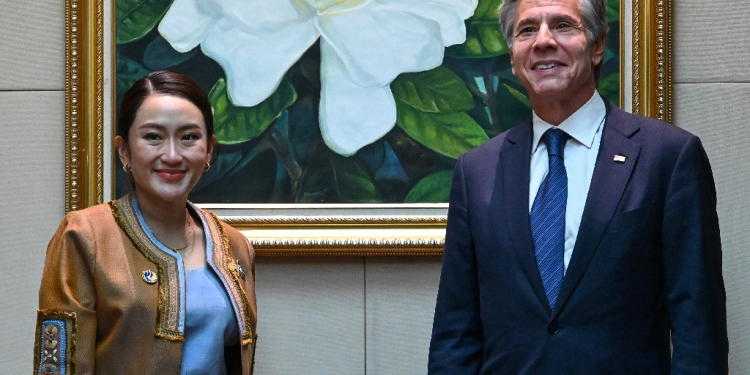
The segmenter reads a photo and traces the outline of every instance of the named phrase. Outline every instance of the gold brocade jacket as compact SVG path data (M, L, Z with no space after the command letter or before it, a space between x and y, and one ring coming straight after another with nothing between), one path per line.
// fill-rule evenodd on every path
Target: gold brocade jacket
M180 255L164 247L144 227L136 202L130 194L121 199L70 213L64 218L48 246L44 271L41 284L34 357L34 374L84 375L89 374L178 374L181 366L185 319L185 273ZM189 203L189 208L200 216L206 237L207 263L217 274L230 298L239 325L240 339L235 347L227 349L225 355L229 374L252 374L256 337L256 310L254 253L253 248L241 233L220 221L216 216Z

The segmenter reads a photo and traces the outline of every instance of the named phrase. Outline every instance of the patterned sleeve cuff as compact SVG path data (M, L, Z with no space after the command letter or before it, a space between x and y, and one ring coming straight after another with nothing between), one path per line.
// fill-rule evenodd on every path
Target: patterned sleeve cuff
M74 375L73 360L75 347L76 313L51 310L46 310L40 309L38 312L34 354L34 374L39 375Z

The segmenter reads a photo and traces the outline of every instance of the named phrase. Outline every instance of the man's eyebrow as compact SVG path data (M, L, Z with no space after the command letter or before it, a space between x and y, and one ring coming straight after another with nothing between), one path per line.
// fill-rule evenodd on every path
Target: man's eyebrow
M577 18L573 16L566 14L557 14L553 16L552 16L550 21L553 22L566 22L577 25L582 23L581 18Z
M517 28L521 26L525 26L525 25L537 23L536 20L538 18L534 18L528 17L530 18L525 18L520 20L516 23L515 28Z

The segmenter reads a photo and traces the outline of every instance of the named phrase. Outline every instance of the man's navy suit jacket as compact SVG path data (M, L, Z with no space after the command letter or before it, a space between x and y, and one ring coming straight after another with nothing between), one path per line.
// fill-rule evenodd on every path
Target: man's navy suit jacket
M708 160L699 139L683 130L659 121L632 115L608 104L608 112L598 155L577 238L554 311L550 311L535 258L529 222L529 191L532 124L515 127L458 158L452 184L446 238L429 358L429 375L515 374L727 374L727 344L725 294L714 182ZM615 155L625 156L625 162L615 161Z

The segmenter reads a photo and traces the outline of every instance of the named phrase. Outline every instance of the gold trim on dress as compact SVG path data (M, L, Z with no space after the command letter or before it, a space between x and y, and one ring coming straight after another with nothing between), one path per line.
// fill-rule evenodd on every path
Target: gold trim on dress
M156 336L175 341L184 341L184 333L179 330L181 307L179 269L178 262L176 258L158 249L151 241L141 227L130 200L132 196L128 194L116 201L108 201L114 217L119 226L125 233L139 252L157 267L159 293L156 329Z
M234 266L235 259L231 257L231 255L228 238L220 220L215 214L205 211L201 212L206 216L208 216L206 222L212 238L214 247L213 254L213 262L217 269L221 272L227 283L236 302L239 310L240 327L240 331L242 345L251 344L253 340L253 336L248 299L242 283Z

